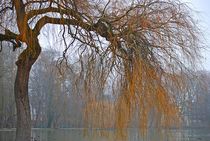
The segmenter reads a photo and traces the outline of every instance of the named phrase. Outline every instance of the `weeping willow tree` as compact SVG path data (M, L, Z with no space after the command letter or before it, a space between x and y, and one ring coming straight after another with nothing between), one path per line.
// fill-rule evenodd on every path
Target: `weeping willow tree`
M190 12L190 8L186 4L182 3L178 0L134 0L130 1L126 0L2 0L0 3L0 42L9 42L8 46L13 46L14 51L20 48L24 49L18 58L16 63L17 67L17 73L15 83L15 96L17 112L17 120L16 141L30 141L31 129L30 109L28 95L28 81L31 68L41 53L41 48L38 37L42 31L43 27L47 26L59 25L65 45L62 62L66 60L67 52L72 52L81 64L79 68L80 75L84 80L84 91L82 98L89 99L84 111L88 127L92 127L90 121L101 123L99 127L105 127L104 116L92 113L99 110L99 114L106 115L112 110L112 117L107 119L114 121L114 127L121 129L128 127L134 117L138 120L139 127L148 128L148 120L151 113L155 113L152 117L158 117L160 125L168 126L179 119L179 110L176 104L173 91L168 86L172 86L179 90L186 89L183 78L178 75L182 72L189 72L195 65L199 57L199 51L202 46L199 39L200 32ZM101 102L98 97L105 89L108 84L112 85L109 92L113 99ZM99 89L93 88L95 84Z

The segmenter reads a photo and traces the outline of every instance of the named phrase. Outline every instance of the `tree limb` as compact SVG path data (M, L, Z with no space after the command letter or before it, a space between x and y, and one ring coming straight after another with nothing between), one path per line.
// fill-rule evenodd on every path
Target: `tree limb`
M49 7L47 8L35 10L31 10L27 15L27 19L29 19L33 17L41 14L45 14L49 12L56 12L56 13L69 15L79 20L83 20L81 19L81 15L77 12L71 9L66 9L64 10L59 8Z
M36 32L40 32L41 28L45 25L49 23L50 24L56 24L69 25L73 25L78 26L84 29L85 30L89 31L93 31L96 30L93 25L90 25L82 21L73 19L59 18L54 18L46 16L45 16L41 18L37 23L34 29Z
M29 28L28 23L28 21L26 15L25 8L24 4L22 0L13 0L13 4L14 4L17 15L17 24L20 34L21 35L23 40L27 37L24 36L28 36L26 34L26 30L27 32Z
M5 34L0 34L0 41L10 41L14 39L14 40L17 39L18 35L14 33L7 29L5 30Z

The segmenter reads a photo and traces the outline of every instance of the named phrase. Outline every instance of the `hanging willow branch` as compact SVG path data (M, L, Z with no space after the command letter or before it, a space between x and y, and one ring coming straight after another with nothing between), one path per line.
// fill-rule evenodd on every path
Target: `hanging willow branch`
M12 14L17 16L16 22L19 30L19 34L10 32L0 33L0 41L11 41L15 40L17 44L20 42L25 42L29 44L38 36L45 25L63 25L61 32L65 33L67 27L70 37L62 36L67 40L72 40L71 45L66 44L66 48L63 58L69 52L77 50L80 64L80 79L83 79L84 94L83 98L86 103L84 110L85 120L88 127L114 127L121 129L131 126L132 119L137 119L138 127L145 128L149 127L149 120L154 117L161 126L167 126L174 125L174 121L179 121L179 112L174 95L169 86L172 86L179 90L186 89L184 82L184 78L179 75L183 73L190 74L191 68L194 68L199 59L199 51L202 47L200 40L200 31L190 13L191 9L186 4L182 3L178 0L173 1L169 0L133 0L132 2L125 0L94 1L90 0L48 0L35 0L19 1L15 0L10 3L3 1L0 7L0 18L5 24L9 22L3 18L9 16L11 8L6 8L11 6L13 10ZM111 83L112 89L108 95L113 98L101 101L100 96L104 94ZM29 53L36 52L36 48L32 48Z

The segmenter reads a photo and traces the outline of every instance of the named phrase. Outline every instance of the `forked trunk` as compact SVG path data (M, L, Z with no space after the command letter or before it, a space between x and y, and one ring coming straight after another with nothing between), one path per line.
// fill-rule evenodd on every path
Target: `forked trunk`
M16 77L14 90L15 92L15 97L17 113L17 117L16 136L16 141L31 141L31 119L30 108L28 92L28 88L29 76L31 68L34 63L37 59L41 51L41 49L38 43L34 44L32 44L38 46L34 48L33 53L30 47L30 49L28 48L22 52L18 59L17 63L16 61L17 68L17 72Z

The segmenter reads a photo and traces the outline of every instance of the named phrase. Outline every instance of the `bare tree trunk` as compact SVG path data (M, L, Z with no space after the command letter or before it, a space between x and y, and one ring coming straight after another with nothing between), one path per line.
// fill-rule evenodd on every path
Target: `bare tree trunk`
M17 112L17 117L16 136L16 141L30 141L31 139L31 119L30 108L28 92L28 88L29 76L31 68L34 63L37 59L41 51L41 49L38 43L38 41L37 39L33 39L36 41L31 44L30 49L29 47L22 52L19 57L17 62L16 63L17 67L17 71L14 89Z

